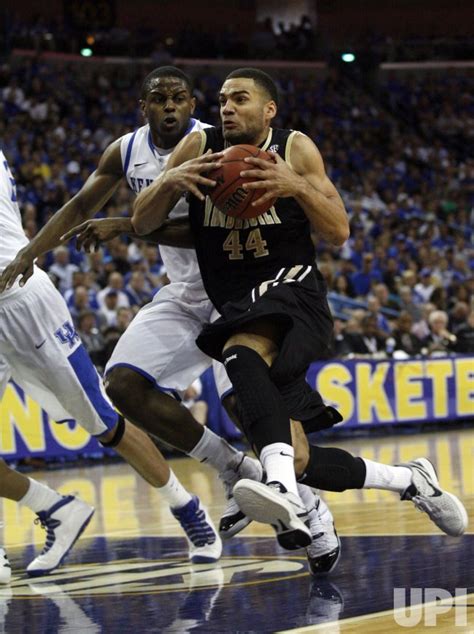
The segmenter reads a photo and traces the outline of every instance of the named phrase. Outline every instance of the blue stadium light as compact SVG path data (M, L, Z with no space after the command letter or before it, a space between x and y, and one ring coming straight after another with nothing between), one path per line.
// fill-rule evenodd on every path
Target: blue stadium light
M93 54L93 52L91 48L82 48L80 52L81 55L85 57L91 57Z
M355 55L352 53L343 53L341 56L342 61L346 62L347 63L351 63L355 61Z

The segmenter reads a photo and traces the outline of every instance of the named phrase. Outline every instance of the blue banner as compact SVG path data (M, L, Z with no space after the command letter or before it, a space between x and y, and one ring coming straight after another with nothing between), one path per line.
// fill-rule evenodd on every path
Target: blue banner
M306 378L311 386L318 389L326 402L337 408L345 419L336 429L356 427L366 429L377 426L404 423L413 424L474 418L474 356L457 356L440 358L397 360L385 359L381 360L361 359L332 361L312 364ZM75 456L100 456L106 453L100 444L74 422L58 424L16 385L10 382L0 404L0 456L12 460L32 456L50 458L71 458ZM221 407L211 371L207 371L202 377L203 387L202 397L209 405L208 426L217 433L231 439L238 438L239 434Z
M321 393L325 401L339 409L345 422L337 427L366 427L387 424L450 421L474 417L474 356L452 357L398 360L386 359L380 360L364 359L342 360L312 364L307 376L307 381Z

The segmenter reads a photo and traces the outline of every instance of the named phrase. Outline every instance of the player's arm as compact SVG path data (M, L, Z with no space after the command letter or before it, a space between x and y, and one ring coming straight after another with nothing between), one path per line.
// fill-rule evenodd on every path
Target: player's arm
M96 214L110 198L117 188L123 175L122 163L120 152L120 139L112 143L105 151L100 160L98 167L90 176L80 191L59 210L53 216L33 239L19 252L15 258L5 269L0 277L0 292L12 286L18 276L22 276L19 284L23 285L33 273L33 263L38 256L53 249L61 243L61 237L72 227Z
M220 166L218 160L222 153L211 153L201 154L204 143L204 137L202 132L194 132L183 138L170 156L166 169L151 185L140 192L135 200L133 208L132 225L137 234L141 236L148 234L161 226L182 195L186 192L190 192L202 201L205 197L200 188L215 186L216 182L202 175Z
M301 133L296 133L292 141L286 163L280 156L275 155L275 163L252 158L244 160L260 168L248 170L240 174L257 178L259 182L243 185L247 189L265 188L268 192L253 204L275 197L294 197L305 212L318 236L335 246L342 246L349 236L349 220L343 202L335 187L326 174L321 154L310 138Z
M91 219L74 227L62 237L62 241L66 242L75 236L77 250L84 249L87 253L96 250L103 243L109 241L122 234L148 242L160 245L183 248L194 248L194 242L188 218L167 219L159 229L145 235L138 236L133 228L130 217L112 217L100 219Z

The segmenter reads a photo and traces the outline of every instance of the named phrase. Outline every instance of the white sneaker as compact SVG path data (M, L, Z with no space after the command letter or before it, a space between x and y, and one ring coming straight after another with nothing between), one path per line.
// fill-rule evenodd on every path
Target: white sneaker
M251 479L259 482L263 480L263 467L259 461L244 454L241 460L235 468L230 468L218 475L223 481L226 493L227 503L219 523L219 533L222 539L229 539L245 528L252 521L240 509L233 495L233 489L236 483L241 479Z
M11 566L5 551L4 549L0 547L0 584L6 584L10 583L11 579Z
M81 500L72 496L67 496L47 510L39 512L35 523L41 523L42 527L46 529L46 543L42 553L28 565L26 572L31 577L45 575L56 569L62 563L76 541L90 521L95 509Z
M401 500L411 500L417 509L427 513L430 518L442 531L451 536L461 536L465 531L468 524L468 518L466 510L461 501L454 495L440 488L435 469L431 462L425 458L419 458L409 462L396 465L407 467L412 470L412 483L401 495Z
M335 528L333 518L329 508L323 500L315 495L315 505L308 515L312 541L306 549L309 567L310 571L313 576L322 576L328 574L334 570L340 558L341 550L341 543Z
M245 514L253 520L272 525L276 532L278 542L283 549L291 550L308 546L311 542L311 532L304 522L307 518L307 511L299 496L287 491L280 482L271 482L266 484L245 479L239 481L235 486L233 492L238 505Z
M222 551L222 542L206 509L202 504L197 496L193 496L191 500L183 507L175 509L171 509L172 514L180 523L186 535L189 547L189 558L192 563L211 563L216 561L220 558Z

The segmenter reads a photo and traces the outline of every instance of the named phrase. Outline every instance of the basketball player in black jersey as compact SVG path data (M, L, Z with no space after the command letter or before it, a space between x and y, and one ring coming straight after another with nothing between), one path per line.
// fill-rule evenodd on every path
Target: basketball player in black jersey
M304 378L311 360L327 356L332 329L332 321L325 295L325 286L315 264L311 228L335 246L342 245L349 235L348 219L341 198L325 173L321 156L311 140L297 132L270 129L277 110L277 91L271 78L259 71L238 71L230 74L219 93L223 128L192 134L179 145L171 159L170 169L202 154L198 177L190 178L185 167L170 182L162 178L159 202L153 220L154 229L163 221L183 190L190 190L190 220L205 288L222 317L203 331L197 341L203 351L224 363L235 390L240 418L248 438L257 451L267 474L268 484L257 487L245 480L233 492L241 508L250 518L276 525L279 544L290 549L310 545L310 531L300 517L306 513L297 490L289 413L282 394ZM275 160L267 170L249 160L248 175L260 178L258 185L278 198L271 213L260 222L246 223L223 216L199 190L198 185L213 186L213 181L201 175L207 163L216 160L226 144L248 143L273 150ZM132 222L138 233L148 231L149 224L138 206ZM156 195L156 187L152 185L142 199Z
M349 233L347 216L341 198L325 173L321 156L312 141L303 134L287 130L272 130L270 125L277 108L277 90L270 77L258 69L239 69L228 76L220 92L222 130L210 129L190 135L179 144L170 159L166 172L136 199L132 224L138 234L146 234L160 226L182 193L190 192L190 220L206 291L222 315L220 319L204 329L196 342L206 353L224 362L236 393L240 418L248 438L257 451L268 475L267 484L242 480L234 487L234 494L242 510L251 518L274 525L280 545L290 549L308 545L311 536L302 519L305 512L296 488L290 418L298 419L292 408L292 400L284 397L299 390L310 362L326 355L332 328L323 282L315 264L310 229L335 246L342 245ZM466 521L461 502L441 491L431 464L423 459L394 467L360 459L336 449L309 448L304 439L306 449L298 470L308 484L334 490L349 488L386 488L402 493L402 499L411 499L447 534L462 534ZM200 189L216 185L206 174L220 157L225 144L252 143L274 152L274 163L248 158L249 168L240 175L255 177L259 182L244 186L248 189L266 189L265 198L278 198L271 213L252 223L222 216ZM295 423L300 441L302 428ZM305 420L300 406L299 418Z

